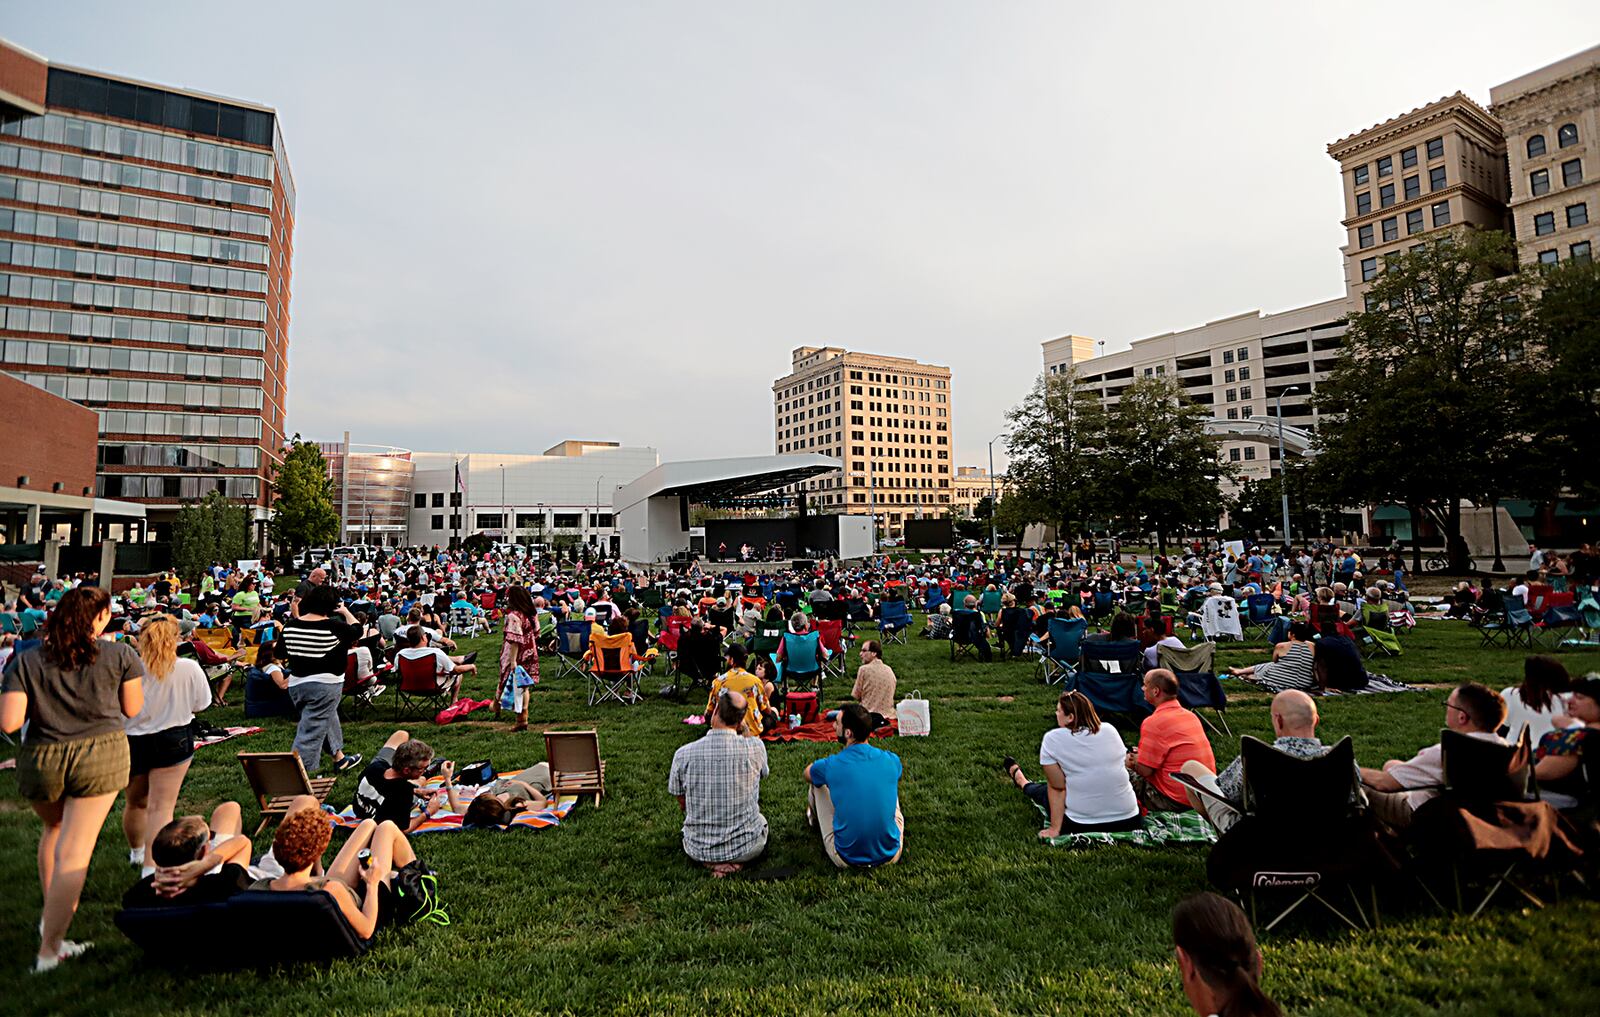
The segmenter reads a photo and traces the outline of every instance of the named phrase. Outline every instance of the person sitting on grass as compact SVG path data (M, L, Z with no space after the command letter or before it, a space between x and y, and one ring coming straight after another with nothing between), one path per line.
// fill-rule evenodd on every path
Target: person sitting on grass
M469 803L463 816L462 825L464 829L508 829L514 817L524 811L545 809L551 805L551 783L548 763L541 762L518 773L514 776L500 778L485 786Z
M904 818L898 800L898 783L904 768L897 755L866 744L874 727L872 715L861 703L848 703L835 714L836 736L845 747L837 754L814 761L802 772L808 783L807 823L820 830L825 853L838 868L873 867L897 862L904 847Z
M682 842L685 854L720 878L738 871L766 851L769 825L760 810L760 781L770 772L763 740L739 736L748 706L742 693L731 691L720 696L711 717L711 728L704 736L679 748L674 755L668 779L668 792L676 797L684 815Z
M1216 1017L1282 1017L1282 1010L1259 986L1264 962L1246 915L1238 905L1214 893L1204 892L1180 901L1172 915L1174 951L1185 995L1197 1015Z
M1445 782L1442 747L1437 743L1424 748L1409 760L1390 759L1379 769L1361 767L1361 775L1374 815L1393 829L1404 829L1411 824L1415 810L1437 795ZM1504 744L1497 732L1505 717L1505 703L1498 693L1480 684L1468 682L1454 689L1445 700L1445 727L1451 730Z
M895 711L897 679L895 673L883 659L882 643L876 639L869 639L862 642L859 651L860 662L851 694L854 699L874 715L874 728L895 717Z
M461 807L453 781L453 762L445 760L439 770L444 782L444 792L431 794L422 811L413 817L412 812L420 783L432 762L434 751L427 743L410 737L407 731L397 730L385 743L361 774L352 805L357 817L391 822L404 831L413 832L447 805L450 812L460 813Z
M1244 667L1230 667L1227 673L1272 691L1291 689L1309 690L1317 688L1315 665L1315 630L1308 622L1296 621L1289 626L1288 640L1275 644L1271 661Z
M285 871L280 877L257 879L248 889L281 892L327 892L357 936L365 941L392 921L395 908L394 880L402 870L419 865L409 841L395 824L367 819L352 831L323 877L312 875L331 841L332 825L327 814L317 807L303 807L284 816L274 836L272 853ZM370 850L370 856L363 871L361 853Z
M1171 776L1191 760L1199 761L1209 770L1215 771L1215 758L1199 718L1179 703L1177 677L1168 669L1158 668L1146 672L1143 679L1144 697L1155 709L1141 724L1138 749L1127 754L1127 763L1136 795L1149 812L1181 812L1189 809L1186 790Z
M1571 684L1566 700L1566 712L1560 716L1561 724L1544 733L1537 743L1537 758L1534 773L1540 784L1543 798L1559 810L1570 810L1591 803L1594 790L1582 765L1586 752L1585 741L1600 729L1600 675L1591 673Z
M1002 763L1009 777L1022 793L1048 813L1048 824L1037 835L1043 839L1058 837L1065 833L1140 830L1145 826L1124 759L1126 750L1117 729L1101 721L1091 701L1079 691L1070 691L1060 694L1055 713L1057 726L1046 733L1040 743L1039 757L1045 780L1029 781L1015 759L1007 755Z
M277 877L284 873L269 850L258 865L250 865L251 839L243 835L239 803L226 800L213 810L209 824L198 815L182 816L166 824L157 834L150 853L156 872L141 879L123 895L124 909L188 906L219 902L249 888L252 880ZM305 794L290 802L290 811L320 808L314 797Z
M938 606L937 612L930 612L927 616L926 626L921 634L924 638L935 639L948 639L953 626L951 615L952 611L951 606L947 601Z
M742 733L752 737L759 737L764 729L776 727L780 720L769 704L769 697L774 690L774 686L745 669L749 651L742 645L734 642L726 648L727 670L712 681L705 712L708 723L715 710L719 697L725 692L732 691L741 693L749 704L741 729Z

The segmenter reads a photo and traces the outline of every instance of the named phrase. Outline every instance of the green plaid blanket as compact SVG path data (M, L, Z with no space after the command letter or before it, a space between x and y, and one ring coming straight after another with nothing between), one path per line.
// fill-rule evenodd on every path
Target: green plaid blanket
M1198 812L1187 811L1180 813L1151 813L1146 816L1145 829L1140 831L1071 833L1048 839L1047 843L1056 846L1081 846L1105 843L1118 843L1145 846L1168 844L1208 844L1217 842L1217 833ZM1049 816L1040 808L1040 813Z

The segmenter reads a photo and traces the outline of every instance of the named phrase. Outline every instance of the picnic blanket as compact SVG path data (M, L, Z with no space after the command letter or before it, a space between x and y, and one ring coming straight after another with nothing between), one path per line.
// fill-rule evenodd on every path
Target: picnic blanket
M1326 696L1334 696L1350 694L1372 694L1387 693L1420 692L1425 690L1418 687L1409 685L1384 675L1369 672L1367 684L1361 688L1352 690L1325 690L1320 694Z
M541 810L524 810L513 817L510 824L511 828L540 829L557 825L565 818L577 802L578 795L561 796L552 807ZM442 812L425 821L408 835L435 832L456 832L462 829L462 814ZM346 806L342 811L329 813L335 826L347 829L354 829L362 820L355 815L352 806ZM464 809L483 788L457 785L457 795ZM443 777L433 777L421 784L424 790L443 790ZM514 768L497 773L496 778L514 776L523 768ZM418 809L412 812L413 818L422 811Z
M196 749L202 747L216 744L234 738L260 732L264 728L257 726L231 726L223 729L227 734L203 739L196 737L194 744Z
M1147 846L1170 844L1211 844L1217 841L1217 831L1198 813L1192 810L1179 813L1162 812L1150 813L1145 816L1145 829L1138 831L1069 833L1046 840L1050 845L1072 847L1113 843ZM1048 816L1044 809L1040 808L1041 814Z
M833 742L838 738L834 721L826 719L819 720L792 728L782 725L762 733L761 737L763 741L781 743L800 741ZM873 732L870 737L880 739L895 736L898 730L897 721L891 720Z

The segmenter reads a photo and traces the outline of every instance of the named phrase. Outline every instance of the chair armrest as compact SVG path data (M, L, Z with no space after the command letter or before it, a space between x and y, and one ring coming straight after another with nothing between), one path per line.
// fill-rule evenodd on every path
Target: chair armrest
M1186 788L1203 796L1209 798L1233 808L1239 807L1229 799L1206 787L1189 775L1180 771L1171 774L1172 779Z

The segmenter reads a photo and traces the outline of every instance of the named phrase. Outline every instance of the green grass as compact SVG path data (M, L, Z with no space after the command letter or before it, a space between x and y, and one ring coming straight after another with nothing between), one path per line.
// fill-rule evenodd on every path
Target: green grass
M869 1012L1188 1014L1170 956L1168 915L1175 900L1205 887L1203 848L1051 848L1037 843L1038 816L997 769L1005 752L1027 761L1050 722L1054 697L1023 664L948 663L946 647L914 640L889 652L904 693L918 687L933 703L934 737L885 743L903 757L907 847L901 864L873 874L836 873L805 826L802 767L831 747L812 743L773 747L762 803L773 833L766 866L798 866L801 875L781 882L717 881L685 862L678 845L679 810L664 786L671 753L699 731L678 723L688 708L654 699L634 708L587 708L574 680L551 681L534 697L534 725L596 726L612 790L599 810L585 800L561 827L538 832L471 832L418 838L419 851L438 869L453 924L386 931L362 960L269 973L177 974L148 968L111 923L115 903L132 879L116 813L105 827L72 935L99 943L89 958L37 979L21 973L36 949L38 893L32 857L39 824L16 796L14 773L0 773L0 875L7 885L0 936L12 980L0 1013L286 1014L575 1012L705 1014ZM1267 987L1297 1015L1499 1014L1509 1005L1565 1015L1600 1011L1600 984L1592 958L1600 904L1571 898L1544 911L1515 910L1504 900L1476 922L1444 917L1403 896L1387 906L1382 930L1358 935L1314 919L1294 920L1264 941ZM1441 692L1348 698L1322 702L1324 736L1353 735L1362 761L1375 764L1435 740L1442 721ZM1427 623L1406 641L1406 656L1378 666L1407 681L1510 683L1520 672L1522 653L1478 650L1476 634L1455 623ZM233 752L288 748L293 725L277 720L257 735L199 751L179 809L198 812L247 792ZM406 726L457 761L489 757L502 769L542 759L540 737L473 720L445 727L411 719ZM1231 685L1233 731L1268 737L1267 698ZM370 755L395 725L387 718L346 727L350 747ZM1600 669L1600 653L1569 655L1574 670ZM1260 659L1260 648L1227 651L1222 663ZM346 775L330 800L348 804L355 778ZM1219 762L1234 756L1238 745L1217 740ZM211 716L218 723L241 723L240 709ZM473 641L493 661L497 638ZM491 677L468 690L485 698Z

